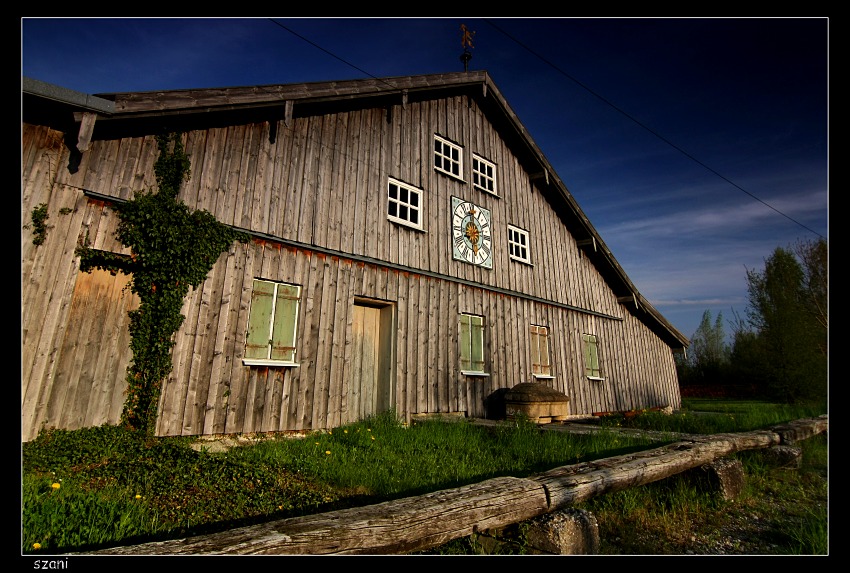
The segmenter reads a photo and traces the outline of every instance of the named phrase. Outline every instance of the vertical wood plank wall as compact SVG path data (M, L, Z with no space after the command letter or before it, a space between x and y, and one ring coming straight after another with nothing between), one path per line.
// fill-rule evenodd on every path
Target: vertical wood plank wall
M219 260L203 284L189 294L182 310L186 318L175 340L173 370L163 388L157 432L163 435L299 430L341 425L357 418L344 399L351 386L352 313L355 296L393 304L395 316L394 402L399 413L466 411L469 416L485 416L488 395L531 378L529 325L549 326L554 379L545 382L569 395L573 414L681 404L671 349L622 305L587 258L581 255L573 237L473 99L459 96L444 99L294 119L290 127L279 121L274 144L269 140L269 123L210 128L184 134L193 174L181 191L181 199L193 208L210 210L219 221L302 244L301 248L266 239L233 245ZM130 353L115 342L126 339L126 312L135 302L116 285L92 289L72 251L86 234L94 247L121 252L113 234L118 219L110 206L84 197L83 190L126 199L136 190L154 186L155 137L95 140L72 174L60 132L24 124L22 148L22 228L37 204L48 203L48 238L42 246L33 246L31 232L22 229L22 424L24 440L33 438L42 425L70 428L118 420L124 372ZM251 287L254 277L302 285L295 368L263 368L242 366ZM492 271L451 260L449 213L452 195L474 202L492 211L494 251ZM459 372L457 318L460 311L485 315L490 377L466 378ZM389 176L423 190L423 231L392 223L386 219L386 187ZM434 171L432 157L435 133L464 147L463 182ZM472 153L496 163L498 197L471 187ZM598 335L604 382L584 378L582 333ZM507 224L529 231L531 265L510 260L507 247ZM564 304L619 318L612 319L563 308ZM88 307L100 309L98 320L86 313ZM510 295L520 292L548 303ZM86 320L97 322L98 329L84 327ZM380 261L409 268L387 268Z

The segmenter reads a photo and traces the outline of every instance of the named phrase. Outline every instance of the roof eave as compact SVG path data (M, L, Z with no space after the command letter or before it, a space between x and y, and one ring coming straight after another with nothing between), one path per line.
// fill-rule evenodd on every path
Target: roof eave
M94 95L84 94L28 78L23 78L22 92L75 107L79 111L97 112L99 118L111 121L136 120L162 116L185 117L252 110L262 113L272 109L284 109L289 101L300 106L321 105L336 102L381 98L404 103L409 98L444 90L466 92L477 98L485 107L503 117L501 123L513 145L521 147L521 160L535 177L535 184L546 192L554 193L566 209L559 214L570 224L570 230L582 246L583 252L592 259L618 298L633 297L640 316L650 321L652 329L671 347L688 347L689 341L654 309L638 291L515 113L485 70L455 73L293 84L139 92L110 93Z

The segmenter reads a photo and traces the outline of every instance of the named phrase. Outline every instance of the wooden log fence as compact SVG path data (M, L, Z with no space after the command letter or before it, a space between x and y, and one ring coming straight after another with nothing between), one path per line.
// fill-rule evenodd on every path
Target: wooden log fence
M79 554L92 555L258 555L401 554L430 549L455 539L506 526L567 508L592 497L650 483L695 468L740 451L792 444L828 431L828 416L824 415L753 432L693 436L655 449L560 467L527 478L501 477L470 485L372 505L261 523L206 535L111 548Z

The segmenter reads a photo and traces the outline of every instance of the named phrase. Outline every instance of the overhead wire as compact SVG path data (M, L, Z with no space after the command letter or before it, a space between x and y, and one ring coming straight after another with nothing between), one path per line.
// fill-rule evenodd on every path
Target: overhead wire
M490 20L484 19L488 24L534 56L610 107L615 110L677 151L742 192L799 226L816 235L823 238L821 234L800 222L743 188L663 136L599 94L523 43L495 24Z
M745 189L703 162L682 148L640 121L553 63L488 19L482 19L488 24L525 50L580 87L654 136L694 162L732 186L802 228L824 239L821 234L783 212ZM395 86L347 61L294 31L288 27L271 18L271 22L290 33L345 64L374 79L383 82L391 87Z

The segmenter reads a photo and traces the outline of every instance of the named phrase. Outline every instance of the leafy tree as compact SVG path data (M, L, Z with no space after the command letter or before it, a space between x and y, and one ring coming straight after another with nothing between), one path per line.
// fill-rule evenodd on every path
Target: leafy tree
M797 250L803 253L803 265L792 250L779 247L766 261L764 271L747 270L748 300L747 318L736 333L733 355L736 362L746 363L754 379L763 383L773 399L780 399L791 403L825 396L827 371L826 356L826 314L819 311L825 306L827 272L824 241L822 246L803 243Z
M819 345L822 353L827 356L828 312L828 254L827 243L823 238L813 242L798 242L795 248L795 252L802 264L804 275L803 279L804 297L804 307L816 322L819 328Z
M767 395L770 387L770 382L768 372L770 368L770 359L763 341L753 329L749 327L745 320L736 315L736 320L733 324L733 340L731 348L729 366L726 373L729 384L740 387L746 386L757 389L760 394Z
M722 318L722 313L719 311L712 326L711 319L711 310L705 310L701 322L691 339L691 361L698 370L709 371L715 371L728 362L729 356L729 349L725 342L725 335Z
M726 341L726 335L724 331L722 313L719 312L712 324L712 314L710 310L705 310L700 325L691 337L691 344L686 355L677 357L677 367L680 383L684 385L695 385L718 384L724 379L726 367L729 363L730 349Z

